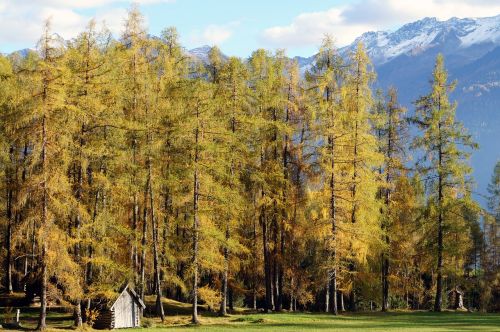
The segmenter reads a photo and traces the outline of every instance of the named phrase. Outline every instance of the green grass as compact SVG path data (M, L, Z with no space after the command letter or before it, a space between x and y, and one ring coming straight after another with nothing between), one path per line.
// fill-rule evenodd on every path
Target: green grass
M240 309L237 313L226 317L217 317L214 313L208 312L206 307L201 307L200 326L194 326L190 324L190 305L172 300L164 299L164 304L167 315L166 322L162 324L157 318L144 318L142 323L147 323L148 328L122 330L127 331L173 332L180 331L279 331L338 331L342 332L357 331L385 331L389 332L404 331L424 332L429 331L500 331L500 314L490 314L459 312L449 312L435 313L422 311L414 312L370 313L343 314L338 316L315 313L280 313L264 314L248 312ZM72 329L72 317L71 312L62 308L51 308L48 313L47 322L49 329L53 331L62 331ZM38 308L32 308L22 307L21 312L21 325L24 331L36 328L38 314ZM15 315L15 309L0 308L0 321L4 322L7 316ZM147 304L152 299L147 298Z
M61 330L70 328L73 322L72 313L65 309L67 308L58 307L54 308L49 308L47 316L47 323L49 328ZM25 330L35 329L37 325L39 316L39 307L21 307L20 319L21 327ZM16 312L15 307L5 307L0 309L0 322L2 323L14 320Z
M200 326L192 326L187 324L188 317L183 318L187 321L182 322L182 318L178 317L177 324L182 326L171 326L176 323L171 317L167 321L167 326L157 322L155 328L139 329L143 331L166 331L170 332L181 331L258 331L340 331L344 332L355 331L423 331L500 331L500 314L465 313L445 312L441 313L419 312L395 312L393 313L361 313L340 315L336 317L327 314L295 313L259 314L235 315L226 318L202 317Z

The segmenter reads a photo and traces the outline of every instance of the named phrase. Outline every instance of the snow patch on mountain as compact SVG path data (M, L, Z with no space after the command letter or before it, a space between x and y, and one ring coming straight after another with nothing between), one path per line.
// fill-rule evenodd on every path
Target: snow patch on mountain
M478 19L473 19L470 25L466 27L470 32L461 38L462 46L465 47L480 43L489 42L496 43L494 44L500 43L500 15L494 17Z
M375 64L381 64L387 62L396 57L403 54L412 55L416 55L430 48L437 46L440 42L439 37L453 34L458 38L461 48L466 48L476 44L489 43L500 44L500 15L487 18L452 18L446 21L440 21L435 18L425 18L421 20L404 25L400 28L393 32L387 31L369 32L365 33L356 39L352 44L340 49L341 54L347 54L355 49L356 45L361 41L366 46L367 52Z
M187 53L191 56L200 60L205 63L209 62L208 61L208 59L209 53L212 47L207 45L205 45L200 47L199 47L188 50Z

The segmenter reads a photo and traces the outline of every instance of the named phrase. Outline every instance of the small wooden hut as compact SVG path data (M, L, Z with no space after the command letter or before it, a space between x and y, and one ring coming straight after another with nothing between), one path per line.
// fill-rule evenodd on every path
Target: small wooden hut
M94 323L93 328L98 329L131 328L140 326L140 318L143 310L146 308L144 303L134 290L126 286L125 286L116 299L109 300L106 305L105 305L100 308L98 316Z
M449 306L450 309L459 310L466 310L463 303L463 297L464 293L457 287L456 287L448 292Z

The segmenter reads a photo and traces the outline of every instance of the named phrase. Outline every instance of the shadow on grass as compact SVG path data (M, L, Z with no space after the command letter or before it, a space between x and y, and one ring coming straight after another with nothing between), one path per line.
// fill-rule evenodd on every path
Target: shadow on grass
M475 331L479 330L500 331L500 315L483 314L475 313L456 313L452 312L442 313L416 312L414 313L352 313L336 316L325 314L313 313L309 314L293 313L256 314L232 319L229 324L221 324L206 326L207 330L217 330L217 326L222 330L236 329L265 330L273 331L278 330L294 330L298 331L307 330L358 330L367 329L404 331L409 329L417 331L420 329L425 330ZM232 325L231 322L238 323L246 323L250 325Z
M62 330L68 330L73 329L73 317L71 312L68 312L68 309L63 307L48 307L47 314L46 323L49 329ZM21 312L20 317L20 325L18 326L12 323L4 323L2 327L6 330L35 331L38 324L39 314L39 307L20 307ZM5 308L0 308L0 320L5 321Z

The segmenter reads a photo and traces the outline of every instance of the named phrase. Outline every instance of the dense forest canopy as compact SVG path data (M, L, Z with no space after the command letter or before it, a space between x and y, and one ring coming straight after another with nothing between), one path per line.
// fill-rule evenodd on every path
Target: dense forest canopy
M500 294L499 282L500 162L495 168L488 194L489 206L483 210L472 198L473 181L467 158L477 146L454 116L457 105L447 98L455 83L448 81L443 57L439 55L434 68L429 68L429 93L415 101L415 109L408 111L398 103L397 89L372 91L376 76L362 43L346 59L339 56L329 36L324 39L311 69L302 75L296 62L282 52L255 51L247 60L225 56L213 46L206 64L188 56L179 43L176 28L166 28L159 37L148 36L141 13L132 7L119 40L93 22L78 37L68 42L60 39L47 22L36 51L0 57L0 159L2 263L1 285L7 292L25 291L29 299L41 297L39 329L44 329L47 304L61 303L75 307L75 324L82 324L96 299L110 297L125 283L130 283L141 297L156 296L156 314L163 319L162 296L193 303L192 322L198 322L197 303L204 303L222 315L235 306L273 310L308 310L332 312L396 308L440 310L444 308L498 310Z

